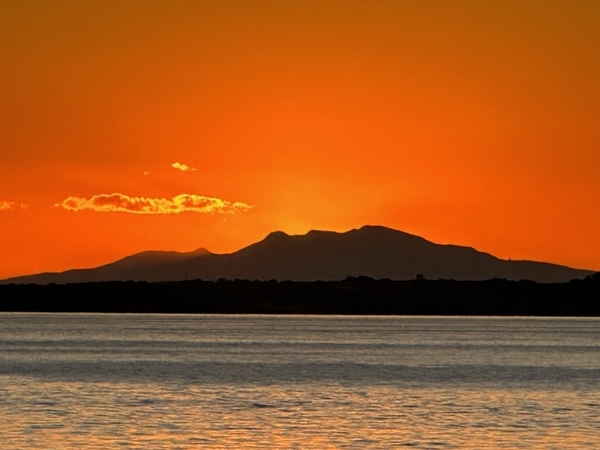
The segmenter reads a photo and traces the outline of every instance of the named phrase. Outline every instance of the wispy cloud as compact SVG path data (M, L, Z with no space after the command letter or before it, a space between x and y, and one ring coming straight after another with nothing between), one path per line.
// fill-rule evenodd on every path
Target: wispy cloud
M252 206L239 202L230 202L221 199L190 194L181 194L170 199L158 198L132 197L118 193L97 195L88 199L79 197L69 197L55 206L71 211L78 211L91 210L101 212L123 212L154 215L163 214L176 214L184 212L191 212L207 214L213 213L222 214L231 214L248 211Z
M19 203L7 201L0 201L0 211L12 210L21 209L25 209L29 206L28 205L23 203Z
M176 162L172 164L172 167L176 169L185 172L192 171L197 171L197 169L196 168L192 168L182 163Z

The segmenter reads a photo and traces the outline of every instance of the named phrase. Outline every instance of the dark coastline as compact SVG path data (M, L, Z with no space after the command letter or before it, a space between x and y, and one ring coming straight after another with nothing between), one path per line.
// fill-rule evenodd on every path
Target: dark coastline
M600 273L582 280L574 280L567 283L542 284L529 281L510 281L499 279L484 281L420 280L401 281L375 280L365 277L350 278L337 282L290 282L229 280L212 282L198 280L160 283L132 282L116 282L34 285L0 285L0 312L86 312L264 314L418 315L570 316L600 316Z

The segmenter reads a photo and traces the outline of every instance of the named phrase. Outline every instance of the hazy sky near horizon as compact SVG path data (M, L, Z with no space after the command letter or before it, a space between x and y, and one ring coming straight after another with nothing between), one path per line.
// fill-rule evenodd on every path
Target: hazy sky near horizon
M314 229L345 231L368 223L387 226L423 236L435 242L468 245L504 258L541 260L600 271L600 4L597 0L377 1L151 1L1 1L0 10L0 277L99 265L145 249L189 251L202 246L214 252L231 252L258 240L275 229L294 234Z

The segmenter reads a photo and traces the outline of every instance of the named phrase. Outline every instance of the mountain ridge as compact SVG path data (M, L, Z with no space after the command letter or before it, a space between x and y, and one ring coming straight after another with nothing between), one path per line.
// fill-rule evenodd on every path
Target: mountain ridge
M2 284L14 283L18 284L33 283L38 284L113 281L177 281L187 279L217 280L222 279L250 279L286 281L335 281L351 276L365 276L382 279L413 279L418 275L431 279L480 280L499 278L545 282L560 282L584 278L594 272L549 263L523 260L503 260L470 247L448 244L436 244L422 237L379 225L366 225L346 232L312 230L302 235L290 235L282 231L271 232L263 239L234 252L226 254L215 254L203 248L190 252L148 251L134 254L101 266L89 269L72 269L64 272L35 274L1 280Z

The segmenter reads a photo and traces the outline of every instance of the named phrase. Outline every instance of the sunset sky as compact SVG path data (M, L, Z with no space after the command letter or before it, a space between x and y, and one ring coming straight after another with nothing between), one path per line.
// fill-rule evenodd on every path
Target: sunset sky
M190 251L203 246L214 252L230 252L261 239L275 229L298 235L312 229L344 231L367 224L385 225L438 242L471 246L503 258L540 260L600 271L600 1L505 0L281 1L149 1L69 1L1 0L0 9L0 278L38 272L97 266L146 249Z

